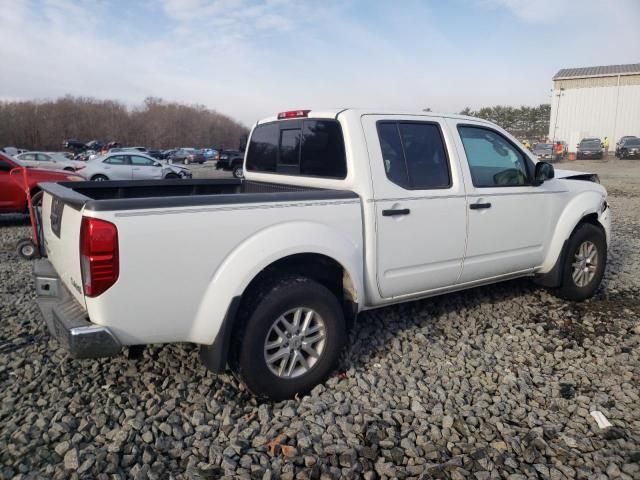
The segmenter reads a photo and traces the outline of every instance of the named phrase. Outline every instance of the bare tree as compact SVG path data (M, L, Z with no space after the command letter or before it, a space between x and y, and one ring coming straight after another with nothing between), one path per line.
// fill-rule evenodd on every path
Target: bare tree
M149 97L139 106L130 109L120 102L112 100L99 100L94 98L66 96L55 100L45 101L26 101L0 102L0 146L14 146L35 150L59 150L66 139L75 138L85 142L95 139L106 141L117 141L126 145L143 145L149 148L168 148L181 146L198 147L209 147L222 145L237 147L248 132L247 128L229 117L200 105L186 105L173 102L166 102L159 98Z

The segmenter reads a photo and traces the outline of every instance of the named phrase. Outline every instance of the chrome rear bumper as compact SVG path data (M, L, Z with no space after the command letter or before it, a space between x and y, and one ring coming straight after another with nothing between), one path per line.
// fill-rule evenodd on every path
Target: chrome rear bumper
M70 353L73 358L95 358L112 356L118 354L122 346L109 330L105 327L93 324L89 320L86 312L82 307L70 294L47 259L36 259L33 266L33 272L37 296L37 302L50 332Z

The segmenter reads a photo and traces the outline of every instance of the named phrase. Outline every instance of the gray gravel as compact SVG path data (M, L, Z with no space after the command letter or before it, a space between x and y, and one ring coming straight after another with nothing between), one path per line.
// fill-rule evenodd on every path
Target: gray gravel
M329 381L301 399L272 404L255 402L230 375L213 375L200 365L195 346L181 345L149 347L141 360L114 359L74 361L49 336L35 306L29 263L17 259L13 252L14 241L28 233L24 217L0 215L0 478L163 478L340 478L565 479L640 479L640 239L640 162L571 162L569 168L596 170L612 193L610 200L614 215L614 238L603 288L595 298L581 305L564 302L522 280L362 314L338 371ZM601 431L588 412L599 409L614 426Z

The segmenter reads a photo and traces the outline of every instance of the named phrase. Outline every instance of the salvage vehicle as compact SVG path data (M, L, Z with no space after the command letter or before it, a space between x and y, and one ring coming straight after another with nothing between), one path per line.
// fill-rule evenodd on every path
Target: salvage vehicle
M84 168L77 170L78 174L87 180L94 181L121 180L179 179L191 178L191 171L185 167L161 162L151 157L141 153L133 153L133 151L122 151L95 157L86 162Z
M550 143L538 143L534 145L533 154L540 160L547 160L552 161L554 156L553 148L554 150L554 144Z
M256 396L284 400L305 393L329 376L348 338L346 333L360 311L527 276L568 300L581 301L594 295L604 274L610 235L610 213L606 192L596 175L556 170L550 163L537 161L512 135L488 121L463 116L347 109L330 111L292 110L258 122L251 131L244 163L245 179L43 184L43 242L48 258L36 261L34 271L38 302L51 332L76 358L115 355L125 346L175 342L199 343L202 362L216 373L228 366ZM166 253L177 245L190 245L179 252L179 261L166 263Z
M623 142L616 156L621 159L640 158L640 138L629 138Z
M26 192L27 186L31 195L35 195L39 190L38 182L44 182L71 181L83 180L82 178L69 172L63 171L57 171L34 168L27 168L18 161L0 152L0 213L27 213L27 196ZM26 168L26 186L24 173Z
M221 169L227 171L232 171L235 178L243 178L244 173L243 170L244 155L242 152L235 150L222 150L217 154L216 169L217 170Z
M38 168L56 170L64 170L72 172L84 167L85 162L69 159L60 153L48 152L30 151L19 154L15 156L22 164L28 168Z

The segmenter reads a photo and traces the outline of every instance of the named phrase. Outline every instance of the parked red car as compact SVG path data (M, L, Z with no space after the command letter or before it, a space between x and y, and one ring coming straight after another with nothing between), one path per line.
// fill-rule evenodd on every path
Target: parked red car
M25 167L21 166L17 161L1 153L0 154L0 213L23 213L27 212L27 200L25 191L24 176L24 171ZM38 191L38 182L53 182L83 180L82 178L65 171L59 171L31 168L26 169L28 185L32 195Z

